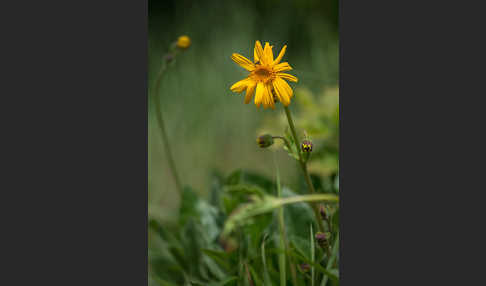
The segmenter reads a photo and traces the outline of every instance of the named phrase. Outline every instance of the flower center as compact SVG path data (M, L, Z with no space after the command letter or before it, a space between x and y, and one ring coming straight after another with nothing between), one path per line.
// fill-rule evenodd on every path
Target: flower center
M266 67L259 66L257 69L252 72L253 76L254 79L258 81L265 82L265 83L273 79L274 78L274 74L272 70L270 68Z

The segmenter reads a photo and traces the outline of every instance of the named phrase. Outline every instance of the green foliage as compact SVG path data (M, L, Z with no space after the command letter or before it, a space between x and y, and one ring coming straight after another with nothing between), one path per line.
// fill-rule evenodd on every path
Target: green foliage
M317 227L314 214L307 202L325 202L337 208L338 197L332 194L298 195L284 185L281 190L281 197L273 196L278 185L271 180L255 173L237 170L224 179L215 174L211 200L225 202L212 204L199 196L189 186L184 189L180 210L179 220L173 224L162 223L150 216L149 223L149 267L150 285L279 285L283 270L286 278L286 285L294 285L290 276L289 263L307 263L315 269L315 281L329 280L338 281L336 268L326 268L324 252L309 239L309 229ZM284 207L283 220L288 241L288 252L284 251L281 241L282 237L278 230L278 210ZM312 277L307 273L297 271L298 283L303 286ZM338 225L338 212L334 211L331 216L334 225ZM290 259L284 259L287 254ZM316 256L314 261L312 253Z
M226 1L205 1L149 2L149 96L158 100L149 102L149 225L148 229L149 285L301 285L339 285L339 237L339 131L338 62L337 1L284 1L277 6L271 1ZM286 43L289 47L285 58L295 68L291 73L299 78L290 107L300 140L304 139L304 129L313 144L313 152L305 154L316 195L309 195L301 170L297 170L300 148L296 148L280 105L273 111L255 111L253 104L245 106L241 96L231 94L229 88L242 74L229 59L232 52L251 55L255 39L272 42L277 50ZM181 195L174 193L154 115L154 104L160 104L167 122L167 130L182 181L186 186ZM170 64L161 84L161 93L154 97L154 80L167 45L181 34L188 34L194 44ZM324 204L333 228L325 232L329 238L330 254L315 243L313 236L319 227L310 202ZM280 139L266 149L259 148L255 141L256 136L268 133L286 138L289 144L285 147ZM301 271L298 266L303 263L311 265L311 273ZM271 160L278 157L279 172L271 165ZM236 168L244 168L226 175Z
M324 286L339 285L339 205L338 140L339 136L338 93L337 88L329 88L317 96L305 89L296 90L294 116L298 130L305 130L314 147L307 162L317 193L312 195L303 190L296 191L287 186L281 186L279 169L276 163L276 181L255 171L237 170L224 177L215 171L212 176L207 200L202 198L199 193L189 187L185 187L181 199L178 219L172 223L163 222L156 216L150 216L149 231L149 285L319 285ZM319 227L316 217L310 203L322 203L327 217L325 223L329 249L322 249L315 241L313 236ZM290 144L282 147L289 155L298 161L298 150L288 129L280 129L285 131L283 135ZM262 124L266 131L280 128L277 119ZM303 262L311 266L311 273L303 271L299 267ZM302 180L302 189L307 190Z
M309 171L313 180L315 187L323 192L338 193L339 155L339 91L337 87L327 87L318 93L314 93L310 90L304 87L300 87L295 89L295 96L293 105L294 109L292 114L296 127L302 134L298 134L300 140L304 139L306 134L313 144L313 149L311 154L303 152L295 148L294 140L287 126L287 120L284 114L267 116L258 130L259 133L268 133L279 135L284 130L283 136L288 140L291 147L283 146L290 156L298 160L298 152L308 157L307 162Z

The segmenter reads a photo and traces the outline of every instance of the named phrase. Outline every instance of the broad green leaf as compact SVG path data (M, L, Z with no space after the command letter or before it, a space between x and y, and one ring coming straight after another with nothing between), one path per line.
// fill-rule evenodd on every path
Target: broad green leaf
M278 198L268 195L264 196L262 199L253 197L254 201L242 205L229 216L225 223L222 234L223 238L228 235L239 225L244 224L248 219L274 210L279 207L290 204L305 202L317 202L321 201L332 202L338 202L339 198L335 195L331 194L310 194L308 195L302 195L282 198Z

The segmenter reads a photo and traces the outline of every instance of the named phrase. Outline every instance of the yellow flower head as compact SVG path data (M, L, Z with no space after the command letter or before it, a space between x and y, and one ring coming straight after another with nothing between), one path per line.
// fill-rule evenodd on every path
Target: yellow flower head
M254 93L255 95L254 103L258 108L262 103L265 109L269 107L275 108L274 103L278 100L286 106L288 106L293 95L293 91L289 85L285 80L296 82L299 80L294 76L283 72L288 71L292 69L287 62L280 63L286 51L286 44L282 49L276 59L273 58L272 46L266 41L264 49L260 42L256 40L254 51L254 62L239 54L233 53L232 60L250 72L248 77L232 85L230 89L234 92L242 92L246 90L245 104L249 103Z
M189 37L185 35L181 36L180 36L177 41L177 47L184 49L188 48L191 44L191 41Z

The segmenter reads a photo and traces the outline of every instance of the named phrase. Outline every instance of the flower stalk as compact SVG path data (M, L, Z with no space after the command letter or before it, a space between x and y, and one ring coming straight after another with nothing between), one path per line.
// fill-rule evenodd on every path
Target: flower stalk
M166 130L165 131L165 126L160 104L160 100L155 102L155 108L156 118L159 126L161 130L161 135L163 142L166 155L168 159L169 166L174 180L176 185L176 187L180 194L182 194L182 187L177 171L174 159L173 159L171 150ZM155 87L155 93L157 100L158 98L160 84L162 77L166 69L165 61L160 70L156 80Z
M280 139L282 140L289 151L290 153L291 149L291 146L287 139L285 137L279 136L273 136L273 139Z
M177 41L172 44L168 53L164 55L162 65L157 76L155 83L155 93L156 99L159 99L159 100L154 102L155 104L155 108L156 118L161 130L161 134L163 142L166 155L168 159L169 167L179 193L182 194L182 185L176 167L175 161L172 156L171 148L165 127L160 101L159 92L161 80L167 68L167 64L173 62L179 51L179 49L182 50L186 49L190 46L191 42L189 37L185 36L180 36Z
M290 111L288 107L284 106L285 111L291 131L297 150L299 158L300 165L304 174L305 179L311 194L315 194L316 192L313 185L309 174L307 169L307 165L302 156L300 149L300 143L296 131ZM318 222L319 230L323 232L325 229L322 221L320 218L319 205L316 203L311 204L314 211L317 222Z

